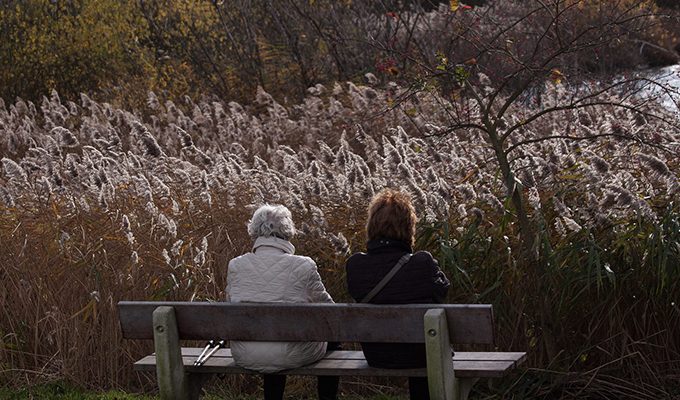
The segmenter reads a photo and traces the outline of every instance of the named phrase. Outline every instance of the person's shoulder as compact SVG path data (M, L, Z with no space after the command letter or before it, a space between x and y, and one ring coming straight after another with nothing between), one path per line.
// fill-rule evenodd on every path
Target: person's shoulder
M253 253L248 252L248 253L243 254L231 259L228 264L228 267L231 268L236 267L240 265L247 260L252 257Z
M414 262L431 264L432 263L436 263L435 259L430 252L422 250L416 252L412 255L412 259Z
M363 252L359 252L355 253L348 258L346 264L349 265L354 263L359 262L365 258L366 256L367 258L367 254Z
M288 254L287 257L297 266L301 268L310 269L314 269L317 267L315 262L311 257L300 255Z

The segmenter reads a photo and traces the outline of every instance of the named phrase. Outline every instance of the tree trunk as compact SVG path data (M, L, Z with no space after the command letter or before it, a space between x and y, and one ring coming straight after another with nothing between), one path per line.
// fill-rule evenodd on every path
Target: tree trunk
M507 195L510 199L514 208L520 232L520 256L528 260L533 267L532 271L524 271L529 291L527 302L532 309L538 310L537 321L541 329L540 336L544 343L545 355L548 360L553 360L557 353L557 347L554 341L551 304L547 296L547 290L543 279L546 273L545 260L540 251L540 240L529 218L522 193L522 185L516 178L508 161L507 154L496 130L487 125L490 142L494 150L507 191Z

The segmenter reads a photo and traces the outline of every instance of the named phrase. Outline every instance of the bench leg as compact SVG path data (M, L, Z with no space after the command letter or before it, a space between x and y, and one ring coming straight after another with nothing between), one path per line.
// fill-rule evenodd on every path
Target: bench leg
M458 400L467 400L470 393L473 385L478 382L479 378L462 378L460 379L456 378L458 391Z
M157 363L156 371L160 397L163 400L188 400L190 395L188 378L185 373L183 363L174 308L167 306L160 306L153 311L154 343Z
M453 368L452 353L449 338L448 328L445 311L442 309L429 309L424 316L425 343L426 347L427 365L428 384L431 400L462 400L459 391Z
M188 384L189 400L198 400L200 397L204 383L207 382L212 374L187 374L185 379L188 379Z

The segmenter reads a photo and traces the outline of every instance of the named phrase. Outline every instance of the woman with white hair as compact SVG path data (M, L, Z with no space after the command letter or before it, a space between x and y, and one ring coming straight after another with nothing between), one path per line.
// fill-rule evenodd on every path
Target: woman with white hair
M327 292L318 273L316 263L309 257L295 255L295 248L290 241L296 233L290 210L281 205L264 205L257 209L248 225L248 232L254 243L252 251L231 260L228 267L227 286L227 301L236 302L288 302L293 303L334 302ZM282 370L299 367L316 361L323 357L327 350L327 342L253 342L231 341L230 345L235 362L242 367L258 371L264 374L264 396L265 400L282 399L285 387L286 375L271 375ZM318 391L320 399L336 399L339 377L318 377Z

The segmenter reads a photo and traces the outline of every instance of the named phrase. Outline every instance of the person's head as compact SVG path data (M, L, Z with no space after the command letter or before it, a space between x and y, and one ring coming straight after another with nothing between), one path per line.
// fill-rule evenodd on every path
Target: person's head
M296 233L290 210L282 205L271 205L265 204L257 209L254 213L247 227L248 233L253 240L259 237L276 237L287 240L290 240Z
M381 238L393 239L401 241L411 246L414 246L416 224L417 220L415 209L408 194L391 189L384 189L373 197L368 209L368 219L366 227L367 235L369 241Z

